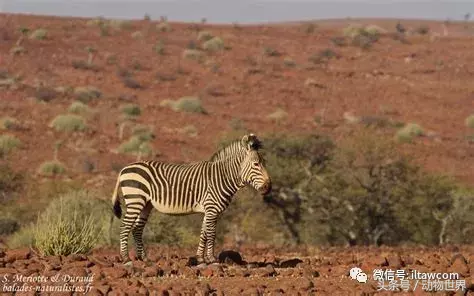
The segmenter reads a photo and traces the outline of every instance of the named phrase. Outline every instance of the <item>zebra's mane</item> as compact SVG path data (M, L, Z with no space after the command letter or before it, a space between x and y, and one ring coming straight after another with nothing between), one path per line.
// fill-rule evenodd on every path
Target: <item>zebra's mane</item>
M244 152L244 146L243 148L239 140L235 140L229 144L219 150L213 154L209 160L209 161L214 162L222 160L227 158L227 157L235 155L236 152Z
M232 157L239 156L247 150L242 145L241 140L235 140L229 144L219 150L212 155L209 161L214 162L223 160ZM258 138L251 134L248 143L253 150L258 150L262 148L262 144Z

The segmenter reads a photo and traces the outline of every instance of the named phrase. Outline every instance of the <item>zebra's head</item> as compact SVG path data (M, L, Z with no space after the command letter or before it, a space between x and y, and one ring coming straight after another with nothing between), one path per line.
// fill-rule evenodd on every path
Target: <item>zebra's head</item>
M259 150L261 147L261 143L257 137L253 134L249 134L244 136L241 141L242 145L246 151L245 156L241 164L241 177L243 182L253 187L263 195L268 194L271 190L271 179L264 166L264 158L260 155Z

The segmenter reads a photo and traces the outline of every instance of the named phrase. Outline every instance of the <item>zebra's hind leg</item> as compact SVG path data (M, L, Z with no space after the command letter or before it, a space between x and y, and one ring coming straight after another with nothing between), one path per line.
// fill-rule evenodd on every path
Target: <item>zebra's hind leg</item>
M152 203L149 200L147 203L136 220L136 221L132 229L132 235L133 235L136 247L137 259L144 261L146 260L146 255L143 243L143 231L150 214L153 207Z
M131 230L142 210L144 206L140 203L127 203L127 199L125 199L126 208L126 212L124 216L121 224L120 241L120 253L123 264L128 264L130 261L128 250L128 241L129 235Z

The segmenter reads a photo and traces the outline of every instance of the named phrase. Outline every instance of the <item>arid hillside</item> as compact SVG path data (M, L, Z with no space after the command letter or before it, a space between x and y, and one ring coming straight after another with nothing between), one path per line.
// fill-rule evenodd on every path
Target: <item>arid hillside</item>
M421 136L400 145L400 150L409 154L430 171L446 173L472 184L474 180L471 140L473 132L464 121L474 110L473 53L474 30L469 23L456 23L401 21L403 28L396 29L396 20L345 20L253 26L169 23L165 20L116 21L1 14L0 61L0 115L3 127L1 133L15 136L21 143L2 155L5 161L38 177L41 164L55 158L65 166L64 176L84 181L93 186L111 185L118 167L137 158L136 151L140 150L141 157L170 161L195 161L210 157L220 136L230 132L240 135L243 128L259 134L282 131L294 133L317 133L330 135L336 141L361 124L378 125L391 138L403 124L416 123L422 128ZM148 126L152 130L138 143L129 143L133 148L118 148L135 133L142 131ZM51 124L57 115L66 115L62 123ZM186 96L195 97L178 103L170 101ZM78 100L86 104L70 105ZM354 29L355 25L368 27Z

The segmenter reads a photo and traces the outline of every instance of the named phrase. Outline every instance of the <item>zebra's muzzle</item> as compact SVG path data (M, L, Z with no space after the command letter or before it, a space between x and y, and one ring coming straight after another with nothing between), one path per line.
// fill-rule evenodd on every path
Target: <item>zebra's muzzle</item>
M269 181L268 183L264 183L258 190L260 194L265 195L269 193L270 193L271 189L271 184Z

